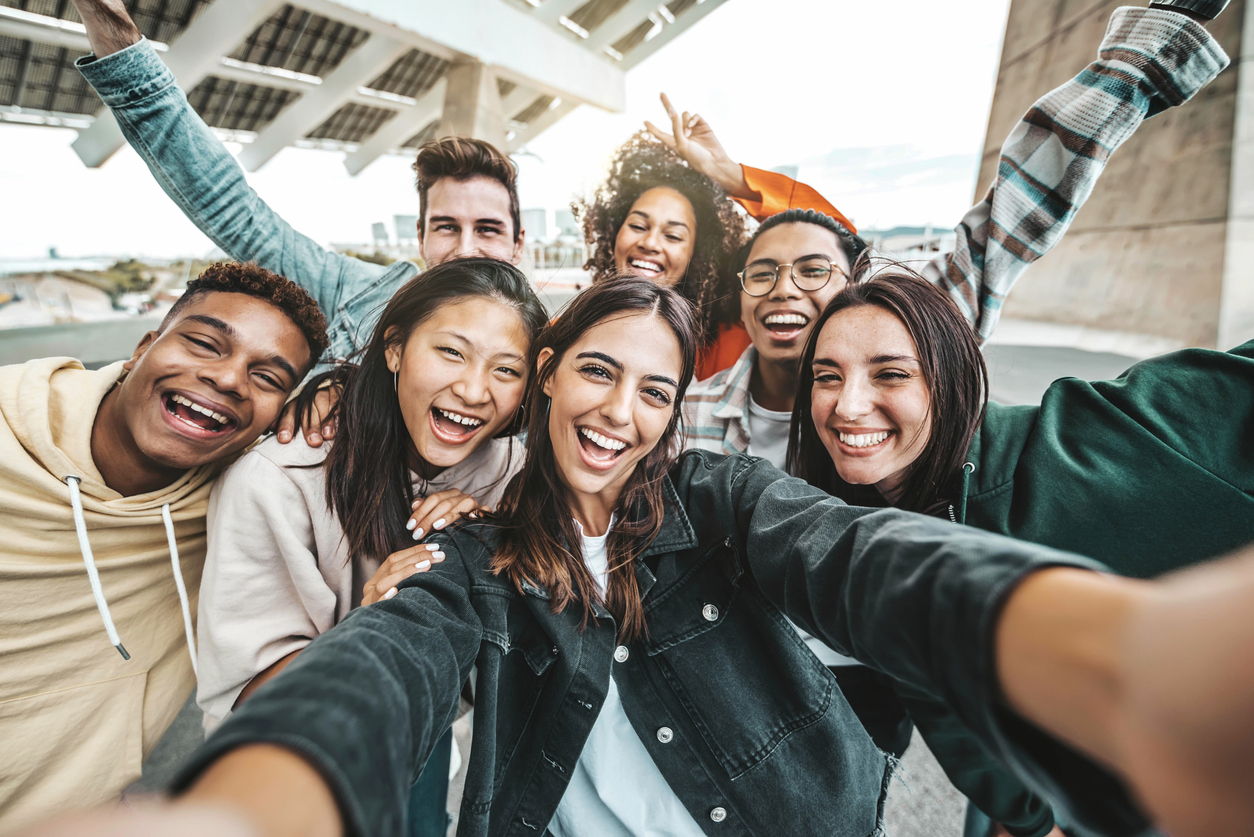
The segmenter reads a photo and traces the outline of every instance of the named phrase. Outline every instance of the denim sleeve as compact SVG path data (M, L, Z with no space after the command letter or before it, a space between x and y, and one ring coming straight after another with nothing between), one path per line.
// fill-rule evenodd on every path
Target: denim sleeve
M1018 833L1036 833L1023 799L1010 792L1019 784L1048 799L1072 821L1113 837L1143 834L1149 823L1114 776L1011 713L1001 699L994 668L993 639L998 616L1007 596L1029 574L1052 566L1070 566L1101 571L1101 565L1067 553L895 509L856 509L766 465L745 459L729 485L735 528L752 572L764 593L794 622L835 649L895 678L899 690L942 766L989 815L1018 822ZM990 762L1015 774L988 784L996 771L981 776L979 767Z
M470 599L470 574L453 543L441 539L448 559L432 570L404 581L396 597L354 610L343 622L312 641L286 670L259 689L198 749L174 781L174 791L186 789L212 764L228 752L250 744L273 744L295 752L318 770L331 789L342 814L346 834L362 837L403 837L409 788L441 735L455 720L461 687L468 676L479 649L482 626Z
M311 239L297 232L264 202L249 185L237 161L193 109L171 73L146 39L100 60L90 56L77 61L77 67L112 112L126 138L147 165L162 188L192 222L234 260L256 263L301 285L316 299L332 328L341 303L378 279L388 269L326 250Z

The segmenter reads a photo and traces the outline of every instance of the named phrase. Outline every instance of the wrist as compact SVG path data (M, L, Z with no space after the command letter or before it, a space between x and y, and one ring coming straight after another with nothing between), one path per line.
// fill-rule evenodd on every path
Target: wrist
M739 164L729 159L719 163L716 172L710 176L730 197L753 200L758 198L759 194L750 187L745 177L743 167Z
M142 39L142 34L124 8L116 9L98 3L80 2L75 4L84 23L93 53L98 58L102 58L125 49Z

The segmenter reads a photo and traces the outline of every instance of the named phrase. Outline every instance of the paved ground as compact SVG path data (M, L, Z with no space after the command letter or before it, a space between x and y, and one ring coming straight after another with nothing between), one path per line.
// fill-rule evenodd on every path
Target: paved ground
M1135 360L1116 354L1088 352L1072 348L992 345L984 350L989 368L993 398L1003 403L1038 403L1042 392L1056 377L1073 376L1091 380L1115 377ZM917 734L902 763L899 777L890 790L886 819L890 837L956 837L961 834L965 800L950 784ZM132 789L136 791L159 790L169 781L177 767L202 739L200 712L189 702L144 767L144 777ZM456 816L463 781L465 756L469 753L469 717L462 718L454 727L463 756L463 767L451 785L450 811ZM568 294L554 289L553 298L545 302L560 303Z

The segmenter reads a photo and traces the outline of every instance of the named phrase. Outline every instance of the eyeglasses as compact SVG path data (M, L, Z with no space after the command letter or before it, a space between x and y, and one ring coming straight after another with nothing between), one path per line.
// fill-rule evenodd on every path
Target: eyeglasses
M781 269L790 267L790 277L798 289L805 291L814 291L823 288L831 279L833 273L838 273L848 282L848 275L843 269L823 257L812 257L797 262L776 265L770 262L755 262L738 274L742 288L746 294L755 297L767 296L777 284Z

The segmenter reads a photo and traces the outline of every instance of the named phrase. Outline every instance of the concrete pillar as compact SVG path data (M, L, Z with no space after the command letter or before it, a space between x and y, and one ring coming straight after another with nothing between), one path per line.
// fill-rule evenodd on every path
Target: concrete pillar
M1081 326L1154 338L1174 345L1228 348L1254 336L1254 70L1248 64L1254 38L1242 34L1253 30L1254 3L1237 0L1209 28L1233 60L1233 65L1190 102L1148 121L1116 152L1093 194L1058 247L1029 270L1011 293L1004 308L1005 317ZM999 148L1013 125L1041 94L1068 80L1095 57L1110 15L1124 0L1092 4L1063 0L1012 0L976 195L981 199L995 175Z
M439 136L462 136L485 140L501 150L508 148L506 127L496 77L490 68L481 62L470 59L456 61L449 66L443 112L437 131Z

